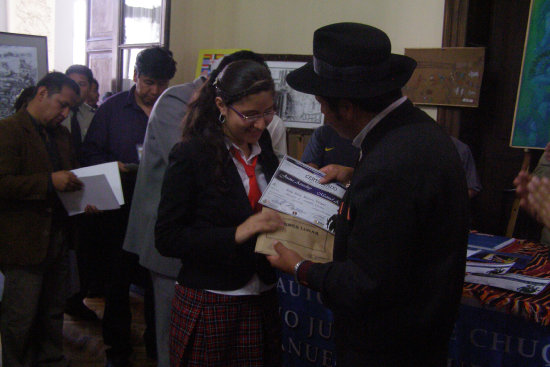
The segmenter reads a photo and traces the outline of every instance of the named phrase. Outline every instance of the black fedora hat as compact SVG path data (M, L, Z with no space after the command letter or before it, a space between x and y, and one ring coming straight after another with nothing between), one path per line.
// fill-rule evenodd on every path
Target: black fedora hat
M403 87L411 76L416 66L416 61L409 57L391 53L391 43L388 37L383 31L368 25L348 22L328 25L318 29L314 32L313 47L313 61L289 73L286 79L288 84L293 88L305 93L328 97L353 98L365 98L374 97Z

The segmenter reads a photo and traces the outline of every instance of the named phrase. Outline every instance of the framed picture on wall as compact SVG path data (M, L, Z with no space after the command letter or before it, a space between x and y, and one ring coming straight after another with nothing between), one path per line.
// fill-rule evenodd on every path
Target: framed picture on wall
M275 83L276 95L275 99L276 103L277 115L284 121L286 128L315 129L323 124L323 116L320 105L315 98L315 96L299 92L291 88L286 82L286 76L292 71L302 66L311 59L311 56L303 55L284 55L268 54L263 55L270 70Z
M405 48L405 55L415 59L418 64L411 77L403 89L403 93L414 103L418 105L469 107L478 107L484 69L485 53L485 47L444 47L442 48Z
M240 49L200 49L196 68L195 79L202 75L202 76L208 77L215 67L217 62L223 58L224 56L242 50Z
M523 62L517 95L515 112L510 141L510 147L521 148L544 149L550 138L550 24L550 2L543 0L532 0L523 58Z
M13 113L12 107L18 94L25 88L36 84L48 72L47 49L47 38L44 36L39 36L0 32L0 118L6 117Z

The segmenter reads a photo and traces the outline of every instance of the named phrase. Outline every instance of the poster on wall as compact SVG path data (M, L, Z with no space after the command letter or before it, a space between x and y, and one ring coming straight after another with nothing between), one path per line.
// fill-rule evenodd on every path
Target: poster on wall
M319 102L315 98L315 96L299 92L290 87L286 82L286 77L291 71L304 65L306 61L291 61L287 60L281 61L272 61L267 58L266 59L275 83L276 94L275 103L277 111L277 115L284 121L286 127L289 128L315 129L323 124L323 116Z
M532 0L523 58L522 66L510 143L510 147L543 149L550 140L550 2L543 0Z
M405 49L405 55L417 60L417 66L409 81L403 89L403 93L414 103L420 105L452 106L465 107L478 107L481 86L484 68L484 57L485 49L481 47L446 47L444 48L425 48Z
M242 49L201 49L199 52L195 76L197 78L202 75L208 77L215 67L217 61L221 60L224 56L241 50Z
M315 129L323 124L323 115L321 112L321 107L313 95L304 94L293 89L286 83L286 75L293 70L300 67L310 60L312 56L304 55L272 54L262 54L270 70L275 83L276 94L275 99L275 105L277 110L277 114L284 122L286 128ZM195 76L198 77L202 75L208 76L223 56L242 50L240 49L202 49L199 53Z
M14 113L13 109L13 105L17 97L22 90L29 86L36 85L41 78L47 74L48 67L47 60L47 40L45 36L40 36L17 34L4 32L0 32L0 119L8 116Z

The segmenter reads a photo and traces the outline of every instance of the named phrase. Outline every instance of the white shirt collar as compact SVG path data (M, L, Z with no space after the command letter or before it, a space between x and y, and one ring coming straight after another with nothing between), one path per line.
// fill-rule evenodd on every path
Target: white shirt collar
M81 114L91 113L95 113L95 110L90 106L87 103L83 102L83 103L79 105L78 110Z
M363 141L366 136L381 120L407 100L407 96L404 96L399 99L395 101L369 121L367 124L352 141L352 145L360 149Z
M261 152L261 148L258 142L255 142L257 143L251 145L251 153L249 157L247 158L239 147L236 145L226 136L225 139L225 144L228 150L232 147L234 147L239 153L243 159L248 165L252 159L256 156L258 156Z

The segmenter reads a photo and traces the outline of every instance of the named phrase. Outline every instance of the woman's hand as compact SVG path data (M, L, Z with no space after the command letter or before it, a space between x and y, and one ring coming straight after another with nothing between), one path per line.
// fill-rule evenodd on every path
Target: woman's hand
M270 210L265 210L265 207L264 210L251 216L245 221L237 227L235 235L235 241L240 244L245 242L256 234L266 232L273 232L284 227L284 222L277 212Z

